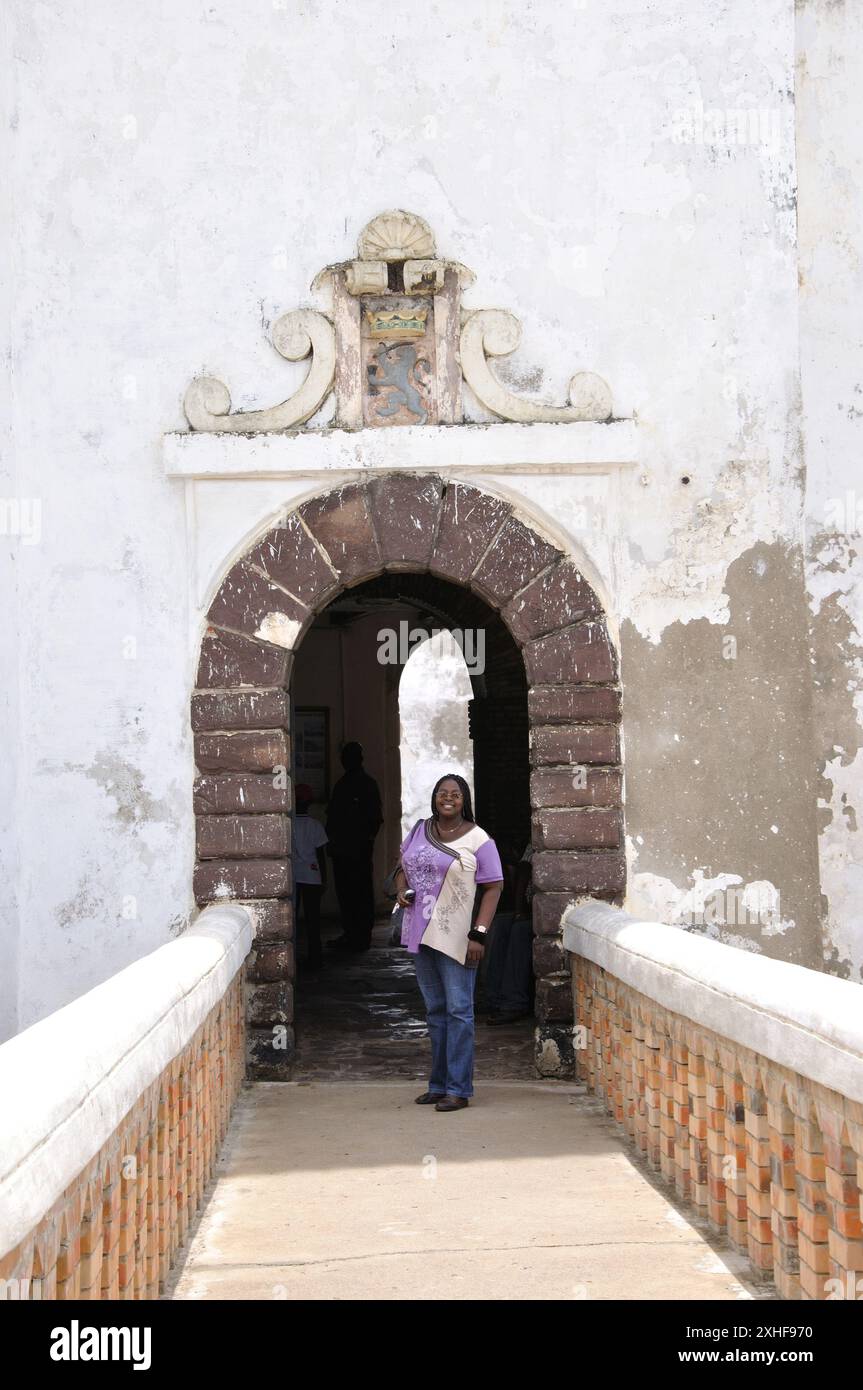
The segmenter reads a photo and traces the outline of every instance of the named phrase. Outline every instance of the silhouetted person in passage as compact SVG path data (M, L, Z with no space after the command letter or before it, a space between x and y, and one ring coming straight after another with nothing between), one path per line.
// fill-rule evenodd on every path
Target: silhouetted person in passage
M380 795L377 783L363 768L363 750L359 743L352 741L344 746L341 757L345 773L334 786L329 804L326 831L334 873L334 883L342 919L343 935L328 944L336 949L360 951L369 949L374 921L373 855L374 839L383 821Z

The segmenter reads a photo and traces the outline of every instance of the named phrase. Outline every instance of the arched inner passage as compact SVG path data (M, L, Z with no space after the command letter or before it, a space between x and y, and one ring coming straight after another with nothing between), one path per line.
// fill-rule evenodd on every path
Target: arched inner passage
M536 1062L542 1075L571 1075L573 1059L572 984L560 932L561 912L579 895L620 898L625 885L618 664L600 602L574 562L508 501L461 482L430 474L380 473L314 496L283 517L226 575L208 611L192 707L196 767L197 859L194 886L198 903L234 898L253 904L259 926L247 976L250 1066L257 1077L289 1078L293 1053L295 952L290 849L292 798L290 773L298 740L308 735L293 723L290 692L293 661L328 606L346 622L354 605L407 603L408 608L440 615L441 625L486 631L485 671L475 677L471 713L478 818L504 840L530 837L533 848L533 960L536 977ZM386 747L397 746L384 731L397 722L397 678L392 678L375 726ZM388 867L399 837L398 816L388 816L378 861ZM396 800L400 781L395 769L385 779Z
M370 952L349 957L327 948L352 920L340 912L334 861L330 858L321 906L324 970L313 968L311 946L317 944L317 928L309 925L305 904L295 903L295 1077L314 1080L330 1074L372 1076L382 1067L393 1074L422 1076L425 1057L423 1011L410 960L400 948L391 948L388 921L393 905L382 891L404 833L403 775L399 689L412 652L420 643L425 683L423 709L437 711L437 739L428 725L414 728L420 773L440 746L470 750L469 756L426 772L411 812L412 819L427 815L429 792L440 771L457 770L473 787L476 818L497 842L504 861L513 868L530 841L527 687L521 653L497 612L478 596L432 575L401 572L378 576L341 593L314 619L295 653L290 687L294 785L306 783L322 797L309 809L322 825L327 821L326 801L342 772L340 750L348 740L362 744L365 770L379 787L383 819L374 850L375 925ZM504 1065L530 1074L533 1048L530 1028L523 1024L517 1036L481 1031L477 1065L479 1075L497 1075L499 1050L505 1050ZM453 658L442 654L441 633L459 661L469 693L466 710L434 700L434 683Z

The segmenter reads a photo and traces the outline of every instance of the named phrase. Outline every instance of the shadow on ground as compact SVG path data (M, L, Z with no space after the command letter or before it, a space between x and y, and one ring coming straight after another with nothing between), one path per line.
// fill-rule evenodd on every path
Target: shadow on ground
M390 923L385 919L375 926L372 948L356 955L327 949L326 942L338 936L336 925L325 925L325 963L321 970L311 970L303 966L303 942L300 938L295 1020L297 1048L293 1077L294 1081L384 1080L427 1079L430 1057L423 1001L415 979L413 959L403 947L389 945ZM487 1080L536 1080L533 1058L533 1021L529 1017L500 1027L488 1027L480 977L477 988L477 1014L475 1084Z

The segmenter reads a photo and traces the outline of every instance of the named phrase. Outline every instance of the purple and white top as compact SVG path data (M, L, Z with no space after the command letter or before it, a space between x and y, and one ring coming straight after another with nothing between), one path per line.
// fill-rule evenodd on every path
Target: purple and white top
M401 861L409 886L417 892L412 906L404 911L401 942L410 953L417 954L420 944L432 947L464 964L477 884L503 881L502 865L494 841L477 825L455 840L444 843L436 836L433 818L417 821L401 847Z

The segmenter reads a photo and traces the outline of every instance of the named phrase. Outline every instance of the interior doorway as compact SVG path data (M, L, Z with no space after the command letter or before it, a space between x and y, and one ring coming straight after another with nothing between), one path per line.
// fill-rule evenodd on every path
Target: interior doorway
M323 967L310 965L308 926L302 909L295 918L295 1076L299 1079L345 1076L401 1075L422 1078L426 1062L424 1011L411 960L392 931L393 902L384 893L385 878L397 860L399 845L414 821L429 814L431 788L444 772L459 771L473 788L476 819L496 841L509 878L530 840L527 687L520 652L498 615L485 601L444 580L424 574L380 575L339 595L314 619L296 654L291 684L291 723L294 730L293 784L315 789L316 797L308 812L325 827L329 797L342 771L339 754L347 742L361 743L365 770L378 785L383 822L375 841L373 867L376 919L369 951L340 951L343 924L330 861L322 902ZM526 1021L516 1033L477 1030L477 1076L533 1075L533 1027ZM478 1011L483 1012L482 980L478 981Z

